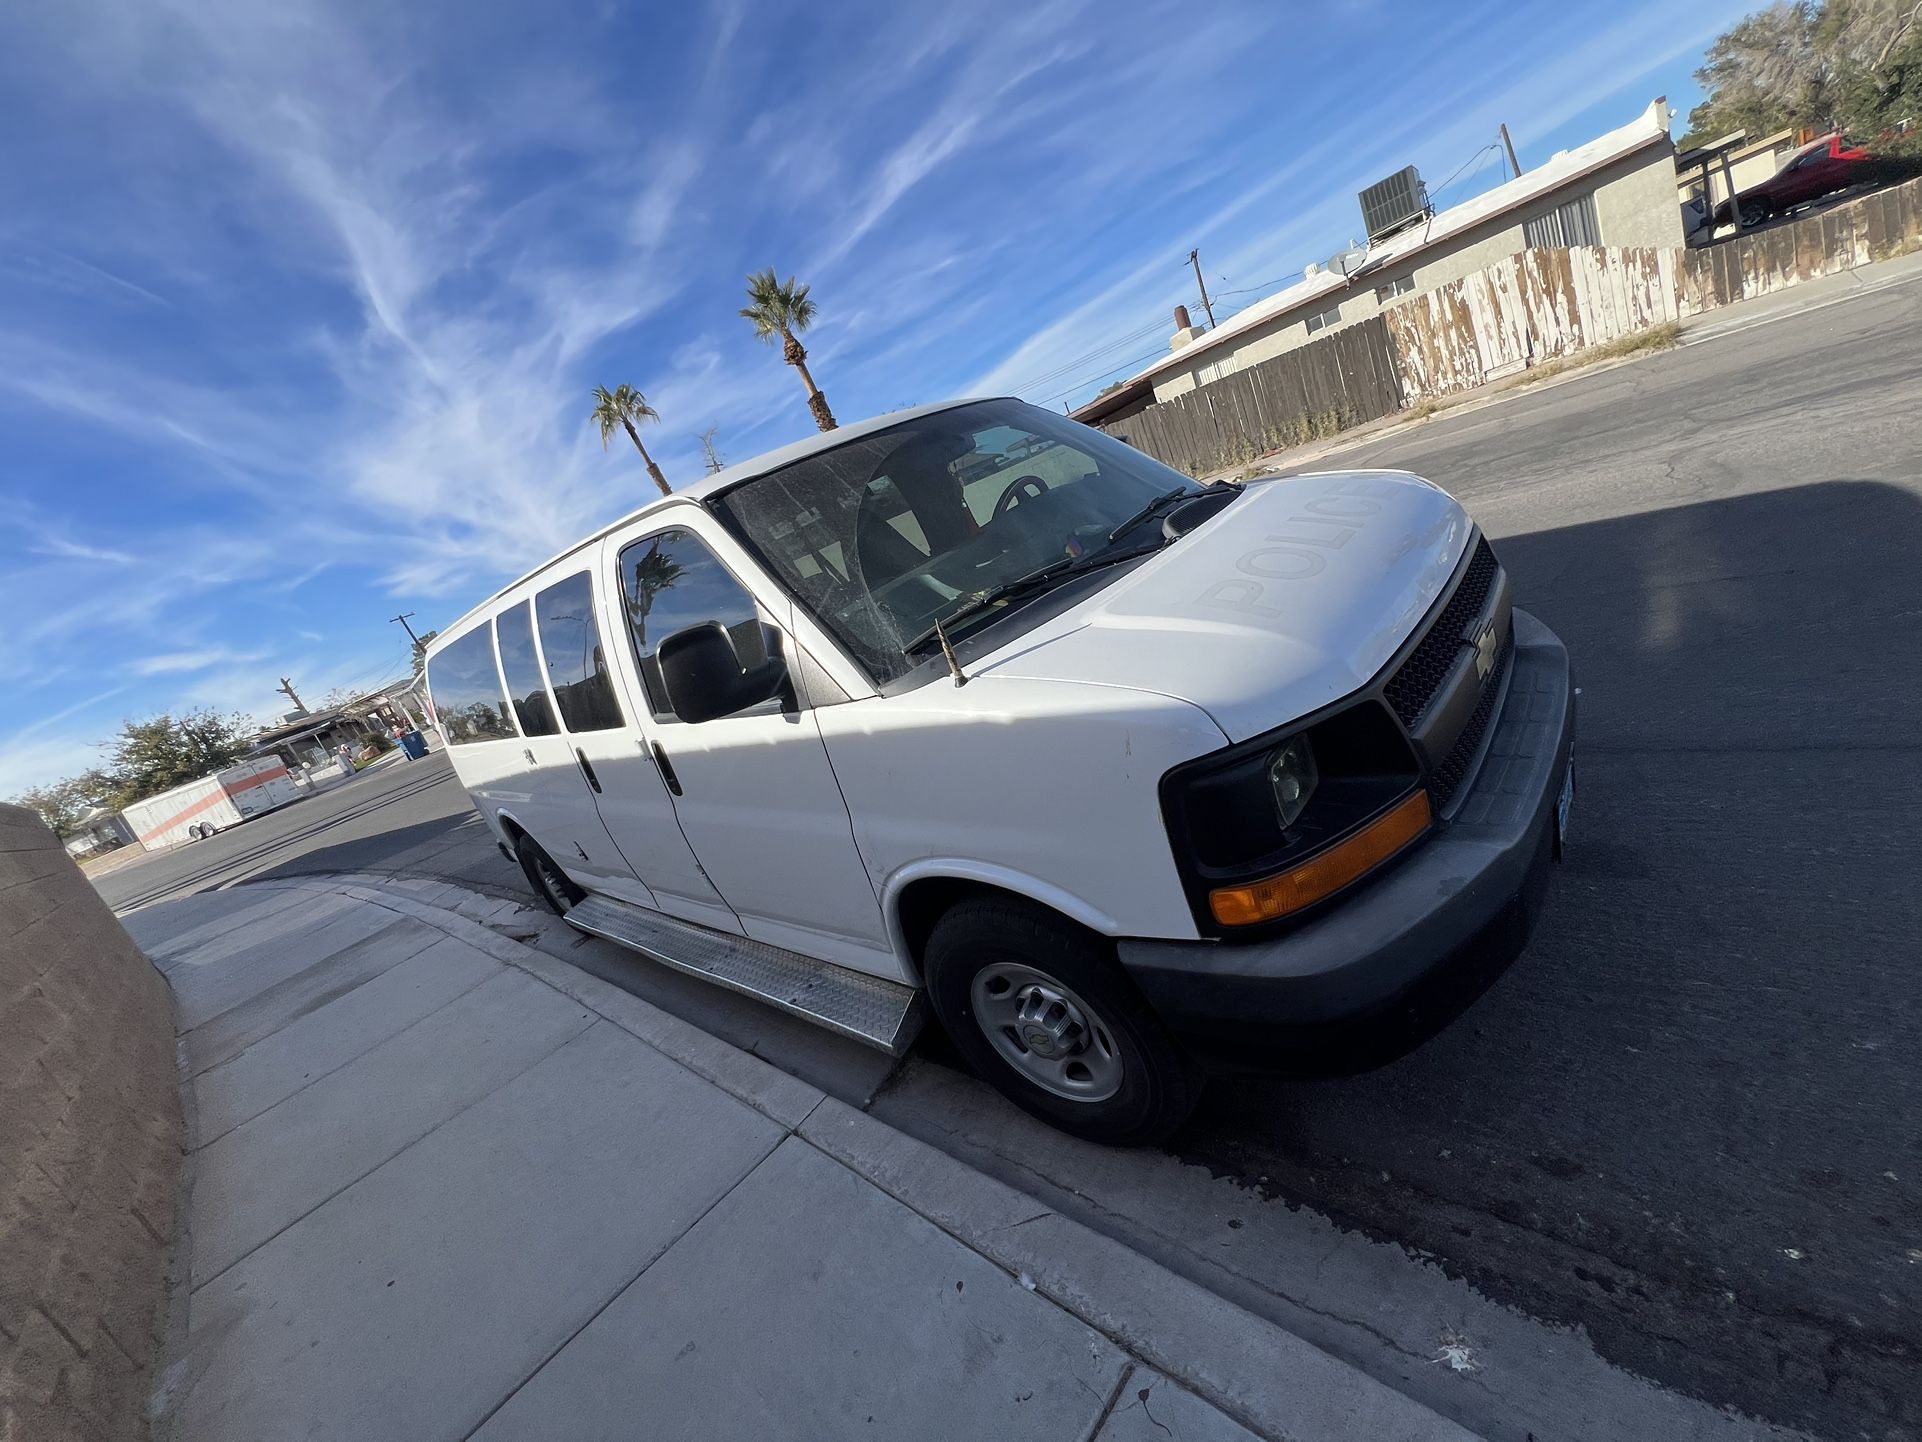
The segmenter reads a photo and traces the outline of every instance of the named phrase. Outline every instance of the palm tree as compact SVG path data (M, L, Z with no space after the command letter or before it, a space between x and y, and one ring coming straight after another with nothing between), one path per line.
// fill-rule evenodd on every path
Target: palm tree
M747 290L750 305L738 313L753 324L758 338L771 345L778 338L782 341L784 362L796 368L808 392L810 409L821 431L835 430L837 424L824 394L816 385L806 366L807 353L796 337L810 326L818 312L807 285L798 284L793 277L782 283L772 268L749 276Z
M597 403L590 417L598 426L605 450L616 427L625 429L642 458L650 475L664 496L673 494L665 477L644 446L636 426L642 423L659 420L658 414L646 401L643 394L623 383L611 392L604 387L596 387L591 394Z

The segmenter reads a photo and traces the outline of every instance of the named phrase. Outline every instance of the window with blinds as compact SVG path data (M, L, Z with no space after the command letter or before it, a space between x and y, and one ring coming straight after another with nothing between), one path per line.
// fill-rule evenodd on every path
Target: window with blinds
M1529 248L1584 246L1600 245L1601 239L1593 197L1591 193L1574 199L1524 223L1524 242Z

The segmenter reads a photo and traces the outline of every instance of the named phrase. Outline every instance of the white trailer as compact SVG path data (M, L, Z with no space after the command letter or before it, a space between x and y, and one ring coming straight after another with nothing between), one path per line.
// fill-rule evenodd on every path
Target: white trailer
M157 850L200 838L300 798L303 793L294 784L283 761L275 756L243 762L129 806L120 813L144 849Z

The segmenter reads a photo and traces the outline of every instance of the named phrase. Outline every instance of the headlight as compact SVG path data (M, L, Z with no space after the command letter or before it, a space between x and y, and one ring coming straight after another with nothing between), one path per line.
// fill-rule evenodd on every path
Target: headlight
M1292 738L1269 755L1265 770L1280 826L1285 830L1296 823L1316 789L1318 777L1313 751L1305 734Z
M1398 806L1421 782L1417 757L1387 706L1370 699L1338 708L1307 723L1238 744L1172 768L1161 780L1161 801L1174 855L1202 936L1285 916L1310 904L1298 885L1282 901L1265 889L1245 906L1223 905L1225 892L1263 887L1322 855L1352 857L1344 846ZM1318 896L1347 884L1325 868L1314 875L1328 886Z

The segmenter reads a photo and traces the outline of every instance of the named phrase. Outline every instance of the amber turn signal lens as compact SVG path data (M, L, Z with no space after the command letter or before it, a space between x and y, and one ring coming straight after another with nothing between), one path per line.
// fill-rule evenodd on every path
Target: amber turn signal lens
M1339 890L1397 852L1424 833L1432 822L1431 804L1426 791L1417 791L1361 831L1299 867L1252 884L1218 889L1210 893L1210 907L1216 921L1225 926L1244 926L1272 920L1291 914Z

